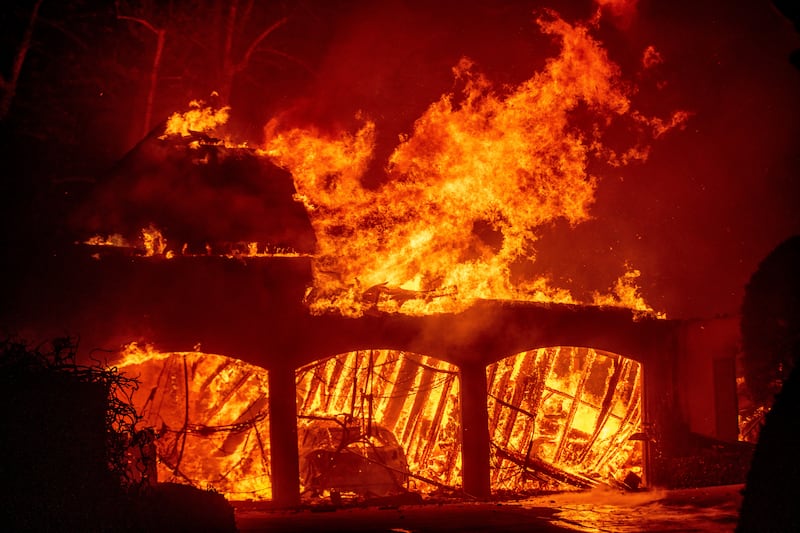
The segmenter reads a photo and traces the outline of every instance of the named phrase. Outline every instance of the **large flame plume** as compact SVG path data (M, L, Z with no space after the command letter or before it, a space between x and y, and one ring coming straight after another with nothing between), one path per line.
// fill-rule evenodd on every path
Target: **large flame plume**
M257 150L216 136L228 117L228 108L216 110L202 102L191 102L189 111L171 116L163 138L192 136L192 144L211 143L263 155L291 173L296 189L295 199L304 204L317 238L312 285L306 297L312 313L336 312L353 317L373 310L419 314L462 311L478 298L620 306L663 317L648 305L637 286L640 273L631 262L622 266L614 284L578 298L537 268L537 241L544 230L561 220L573 227L590 219L600 178L597 169L610 169L648 159L651 141L686 122L689 114L680 110L667 117L649 117L634 108L630 98L636 91L591 32L600 19L570 25L553 11L544 11L537 20L540 30L560 46L560 53L546 62L544 69L516 86L497 87L465 56L453 69L457 90L443 95L418 118L411 133L402 135L386 161L376 161L380 124L360 111L356 118L363 124L355 131L324 131L316 126L291 127L278 116L266 126L266 142ZM173 242L168 248L157 227L143 229L145 255L186 255L186 246ZM232 256L277 255L269 246L248 242L222 253ZM365 186L365 177L378 164L383 164L382 184ZM663 60L651 45L643 51L643 68Z
M649 118L633 109L620 71L585 25L567 23L550 11L537 19L541 30L561 43L561 53L547 62L544 69L516 87L495 87L467 57L452 69L461 91L443 95L416 122L413 132L403 137L387 161L385 182L377 189L365 187L361 180L375 157L377 123L361 115L362 127L354 132L324 133L315 127L283 129L277 118L268 125L264 153L293 174L298 198L306 206L318 239L312 308L317 311L335 310L357 316L376 302L381 310L420 313L458 310L477 298L490 298L577 303L567 291L553 287L547 277L526 275L536 259L535 243L542 228L562 218L573 226L589 219L599 178L588 170L593 161L617 166L648 157L646 141L681 123L687 116L679 112L668 119ZM604 132L618 122L634 130L635 143L621 149L604 141ZM641 301L620 304L650 309ZM633 278L622 273L623 284ZM363 299L365 293L378 297Z

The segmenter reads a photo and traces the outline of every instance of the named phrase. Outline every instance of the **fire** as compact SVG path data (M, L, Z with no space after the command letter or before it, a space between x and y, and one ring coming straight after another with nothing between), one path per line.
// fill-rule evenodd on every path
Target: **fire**
M637 286L638 270L628 265L608 292L595 291L591 301L581 300L543 274L536 274L537 242L543 229L562 219L573 227L590 219L599 177L589 171L600 163L612 168L644 160L649 156L648 139L656 139L687 121L689 114L680 110L665 118L646 116L633 107L629 96L635 91L590 32L597 22L570 24L551 11L546 11L536 20L541 31L560 44L560 53L548 60L543 70L517 86L498 88L465 56L452 70L459 90L443 95L418 118L411 133L402 136L386 162L384 182L377 188L363 186L363 178L375 163L378 123L360 112L356 117L362 124L356 131L325 132L317 127L286 128L277 117L267 124L265 145L255 151L291 172L296 187L295 199L305 205L318 241L313 264L314 280L306 299L312 313L336 312L355 317L375 310L419 315L464 310L478 298L621 306L663 318L646 303ZM216 109L196 100L185 113L175 113L168 122L164 136L196 136L195 144L205 142L240 148L245 145L217 139L216 130L227 121L229 108ZM275 250L257 243L239 243L220 249L207 245L207 254L231 257L296 256L294 250ZM186 254L186 247L171 249L158 229L152 226L141 231L145 256L170 257ZM613 146L605 140L605 131L619 123L633 131L635 140L630 146ZM652 46L642 52L647 68L663 60ZM610 2L614 8L635 6L635 2Z
M630 474L642 479L642 453L630 438L641 426L641 368L636 362L589 349L556 347L526 352L491 365L488 372L490 429L494 451L492 482L494 490L544 489L570 487L586 488L601 483L613 485L625 483Z
M365 496L380 496L409 490L424 494L454 490L461 484L460 383L458 368L435 358L390 350L364 350L344 354L307 365L296 372L296 389L301 487L306 498L312 500L339 491ZM642 478L642 452L630 438L641 426L641 368L637 362L591 349L556 347L525 352L488 366L489 430L492 447L491 479L493 491L545 490L629 483L630 476ZM158 480L175 481L220 491L231 499L270 499L271 493L267 371L231 358L196 352L162 352L130 343L123 352L118 367L141 381L132 401L147 425L157 432Z
M83 243L92 246L124 247L129 245L121 234L112 234L107 236L97 235L89 238Z
M230 107L225 107L216 109L202 101L195 100L189 103L189 110L183 113L175 113L168 118L165 130L164 137L171 135L179 135L183 137L190 137L193 133L210 131L226 123L229 117Z
M535 244L542 228L562 218L574 226L589 219L599 178L589 172L590 160L617 166L648 157L647 145L637 144L621 151L604 144L603 131L612 123L621 121L653 138L681 124L687 116L678 112L668 119L648 118L633 109L619 68L609 60L605 50L584 25L571 25L550 11L537 21L541 30L561 43L561 53L547 62L545 69L513 89L498 89L466 57L452 70L462 91L444 95L417 120L412 133L403 136L386 164L386 181L377 189L363 187L361 180L375 155L377 123L361 115L362 126L355 132L324 133L314 127L282 129L277 119L266 126L267 141L262 152L293 174L299 200L305 204L318 240L311 308L313 312L335 311L355 317L375 307L383 311L416 314L461 310L478 298L577 303L568 291L557 287L545 276L521 279L513 271L536 262ZM639 310L650 310L640 299L623 300L618 293L636 277L624 272L614 294L599 300L616 305L636 305ZM590 115L592 126L582 129L573 123L575 114Z
M303 488L309 495L314 489L327 493L331 487L312 486L313 457L323 451L341 451L341 429L349 430L353 443L375 449L379 442L395 454L391 461L369 463L378 474L397 476L394 489L427 493L438 488L452 488L460 482L460 449L458 423L459 381L457 367L429 357L387 350L351 352L303 367L297 371L298 430ZM132 399L146 427L153 427L157 433L158 473L159 481L174 481L219 491L231 499L270 499L271 493L267 371L220 355L191 352L162 352L132 343L124 349L117 367L142 383ZM364 477L349 489L376 492L375 483Z
M267 371L243 362L218 355L195 352L161 352L131 343L122 352L118 367L123 372L140 380L140 386L133 396L134 407L143 418L142 427L153 427L157 435L158 480L192 484L203 489L215 489L231 499L267 499L271 497L270 457Z
M130 241L120 234L102 235L94 235L82 243L90 246L105 247L128 248L145 257L171 259L178 256L189 257L209 256L210 255L235 259L271 257L303 257L308 256L289 247L264 244L254 241L219 244L214 247L208 244L204 254L199 254L188 250L188 245L185 243L178 249L170 245L163 233L159 228L152 224L139 230L139 238L134 241Z
M145 252L145 256L150 257L158 255L164 255L167 250L167 242L160 230L154 226L151 225L141 230L142 240Z
M607 293L597 291L584 303L543 275L535 275L536 245L543 229L561 220L573 227L590 219L600 177L589 169L625 165L648 158L650 142L688 120L684 111L665 118L645 116L631 105L632 88L586 24L570 24L548 10L537 20L540 30L560 45L560 52L529 78L515 87L496 87L468 57L452 68L458 90L440 96L416 121L412 131L402 136L385 162L376 161L379 123L362 113L356 116L361 125L353 131L327 131L314 127L289 127L276 118L266 126L266 143L256 151L292 173L297 200L305 206L317 238L313 284L306 297L312 313L335 312L355 317L371 311L423 314L461 311L480 298L620 306L656 315L637 289L638 270L628 265ZM364 350L344 354L300 368L296 373L301 486L311 498L340 490L379 495L409 489L422 493L458 487L461 475L459 368L431 357L388 350ZM547 348L523 353L488 366L489 430L492 442L492 486L496 490L623 482L623 477L641 475L641 454L630 438L641 426L641 370L636 362L585 348ZM198 352L159 353L130 344L118 366L142 379L134 404L158 434L159 478L218 490L232 499L269 499L271 494L267 371L237 360ZM204 138L226 122L228 113L193 101L188 112L171 116L164 135ZM168 258L189 253L171 246L158 227L148 226L138 240L144 256ZM207 252L232 258L297 254L248 241L219 249L207 244ZM605 132L619 124L636 132L630 146L610 145ZM364 186L364 176L378 163L384 163L384 181L376 187ZM650 67L663 60L653 48L643 55ZM96 238L93 246L119 241ZM195 142L228 143L211 138Z
M404 473L397 463L381 462L377 475L387 472L408 476L407 487L397 485L394 490L409 489L426 494L436 489L451 488L460 483L461 459L460 455L458 398L460 386L457 367L434 358L390 350L370 350L346 353L302 368L297 373L298 413L302 428L323 421L336 421L342 427L348 427L352 433L368 436L382 432L392 435L384 440L396 439L398 451L404 455ZM329 487L311 487L308 474L308 456L316 449L306 434L301 431L299 447L301 451L301 475L306 492ZM342 442L333 442L334 449L341 448Z
M636 283L636 279L640 276L640 271L630 268L616 281L611 294L602 294L596 291L593 296L593 304L600 306L610 306L625 307L634 310L636 313L635 317L639 317L651 315L662 319L666 318L666 313L655 311L643 298Z

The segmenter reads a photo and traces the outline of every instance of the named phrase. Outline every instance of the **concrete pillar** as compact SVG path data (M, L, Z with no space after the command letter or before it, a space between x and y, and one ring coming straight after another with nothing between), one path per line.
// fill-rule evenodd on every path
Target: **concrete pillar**
M490 455L490 440L488 426L487 385L485 364L470 364L461 367L460 371L462 446L462 475L463 489L465 493L477 498L488 498L491 494L489 453Z
M276 507L294 507L300 504L299 463L296 407L295 370L290 366L281 365L268 369L270 418L270 446L273 502Z

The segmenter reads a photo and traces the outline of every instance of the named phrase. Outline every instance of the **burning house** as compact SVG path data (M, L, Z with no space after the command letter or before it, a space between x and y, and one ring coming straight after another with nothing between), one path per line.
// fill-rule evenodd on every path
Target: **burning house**
M15 321L39 335L80 330L83 347L127 346L116 355L103 356L142 383L133 401L158 436L159 478L220 490L230 499L270 499L283 506L343 493L364 498L406 493L466 494L476 497L536 490L588 488L602 484L635 489L641 486L680 486L740 480L744 472L739 454L719 451L738 436L735 383L736 329L724 321L698 324L670 320L622 305L589 305L481 298L467 303L452 301L452 310L402 312L404 304L441 306L457 289L399 289L380 284L347 299L348 313L313 312L314 232L291 198L290 176L250 150L154 135L127 157L111 177L117 200L99 188L100 205L114 205L107 220L99 209L89 223L110 228L114 234L75 245L66 270L42 263L42 274L31 277L61 295L72 288L62 307L25 298L31 287L16 286ZM175 236L147 225L137 236L136 225L157 219L160 205L137 205L138 179L128 188L119 186L123 179L142 176L148 169L199 189L210 180L225 180L228 187L246 187L249 180L268 181L273 204L261 207L274 216L250 234L235 228L214 243L191 239L197 233L190 215L160 221L159 227L176 228ZM270 248L249 240L254 234L271 236ZM224 199L219 205L193 205L200 210L231 209Z
M71 240L54 255L44 255L2 288L9 302L1 316L6 329L29 339L78 334L84 357L102 359L140 380L133 403L156 437L159 479L222 492L230 500L268 500L284 508L310 501L399 497L486 497L535 491L594 488L687 487L743 482L750 449L740 443L737 396L738 317L682 320L657 311L642 297L635 260L598 275L590 257L581 267L599 286L539 266L538 247L547 227L575 228L591 219L603 172L647 161L652 146L687 127L692 112L677 108L658 114L635 104L635 91L594 33L600 19L572 22L546 9L534 21L551 54L525 79L498 84L468 56L451 65L452 89L431 102L388 147L379 118L363 111L334 124L314 125L308 110L279 112L267 122L261 144L241 143L226 127L228 109L195 102L152 131L95 185L69 214ZM663 59L649 46L640 52L641 80Z

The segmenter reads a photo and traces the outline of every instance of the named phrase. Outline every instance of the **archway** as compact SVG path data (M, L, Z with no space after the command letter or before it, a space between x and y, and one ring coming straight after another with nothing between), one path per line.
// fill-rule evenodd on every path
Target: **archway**
M459 397L460 383L457 367L435 358L396 350L359 350L324 359L300 368L297 372L298 438L301 485L304 499L350 496L356 498L388 496L407 492L426 493L449 490L460 484L461 462Z
M600 484L637 488L643 479L643 456L640 443L642 412L642 371L638 362L613 354L589 348L569 347L549 347L523 352L489 365L487 370L489 422L491 445L491 485L494 492L580 488L587 488Z
M197 352L159 352L132 344L125 349L117 366L122 372L139 380L139 386L132 398L133 404L142 419L139 426L153 428L156 434L155 446L158 458L157 480L189 484L199 488L219 491L229 500L268 499L272 496L270 462L268 373L265 369L226 356Z

